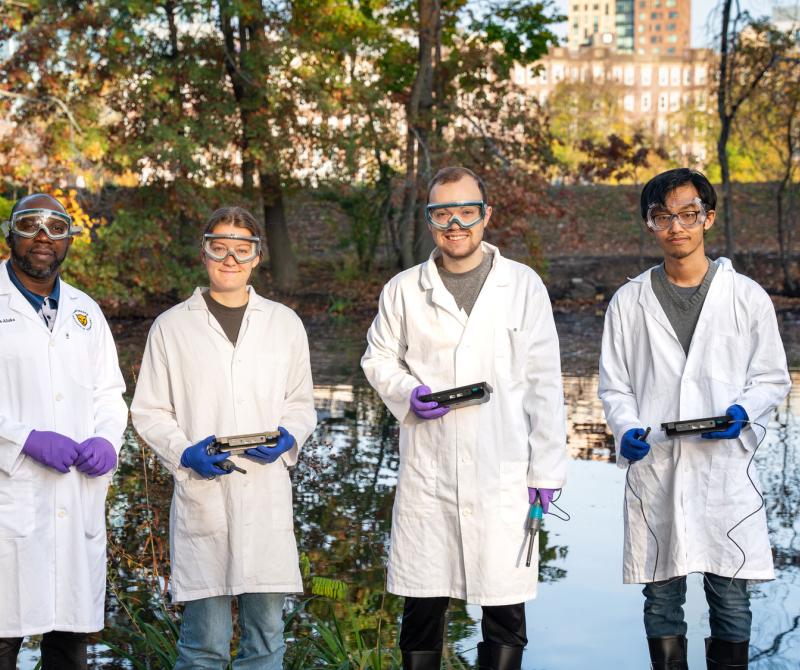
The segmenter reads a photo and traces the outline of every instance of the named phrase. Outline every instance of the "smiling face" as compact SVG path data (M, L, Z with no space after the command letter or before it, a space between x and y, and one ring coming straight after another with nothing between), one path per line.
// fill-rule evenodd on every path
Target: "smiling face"
M682 226L677 216L673 216L671 224L664 230L650 230L656 241L666 257L677 259L684 259L694 255L700 255L705 256L704 241L704 232L713 226L716 212L709 210L703 224L690 229ZM653 213L668 214L678 214L692 210L697 212L698 206L694 200L700 197L697 190L691 183L679 186L667 194L665 201L666 206Z
M260 260L260 255L245 263L238 263L232 255L227 255L223 261L215 261L204 252L202 256L209 278L211 292L232 294L244 292L253 270L258 264ZM233 235L248 237L252 235L251 231L246 228L226 223L220 223L213 228L212 233L223 235ZM214 244L234 250L248 246L234 239L216 239Z
M32 238L26 238L11 232L8 239L11 255L12 264L17 274L26 275L34 280L47 282L54 279L59 267L66 257L72 238L68 237L60 240L51 240L42 229ZM21 200L15 207L15 211L26 209L45 209L66 214L65 209L58 201L51 197L43 195L36 195Z
M435 244L446 259L463 262L482 254L480 244L482 240L485 228L491 218L492 208L487 205L484 219L471 228L463 229L454 221L446 231L441 231L429 226ZM466 175L457 181L446 183L437 183L430 191L429 204L483 201L482 195L478 183L471 177Z

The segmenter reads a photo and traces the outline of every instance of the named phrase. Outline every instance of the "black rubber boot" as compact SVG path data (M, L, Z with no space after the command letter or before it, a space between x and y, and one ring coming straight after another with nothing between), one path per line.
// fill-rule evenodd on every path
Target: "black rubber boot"
M669 636L657 638L647 638L651 662L651 670L688 670L687 651L687 638L684 636Z
M478 644L478 670L521 670L521 664L524 647L514 646L482 642Z
M17 638L0 638L0 670L16 670L17 666L17 656L23 640L23 637Z
M434 651L402 651L403 670L440 670L441 664L442 652Z
M748 668L749 644L749 640L733 642L710 637L705 639L707 670L739 670Z

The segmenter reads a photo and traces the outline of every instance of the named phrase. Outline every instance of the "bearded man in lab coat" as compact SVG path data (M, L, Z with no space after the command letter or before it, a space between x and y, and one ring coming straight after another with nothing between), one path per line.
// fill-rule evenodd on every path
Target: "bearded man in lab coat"
M46 194L32 194L15 203L9 222L2 224L12 257L0 265L0 397L3 403L0 412L0 670L13 670L24 635L44 634L40 645L43 670L69 670L87 667L87 634L103 629L106 567L105 498L127 421L127 408L122 397L124 386L111 333L97 303L59 278L59 268L66 256L74 235L80 232L60 202Z
M482 640L477 650L480 669L518 670L527 641L524 602L537 594L538 564L525 567L525 522L529 504L538 496L546 512L554 492L564 485L566 465L565 429L558 341L548 294L539 276L528 267L502 257L496 247L481 241L492 214L483 181L463 167L441 169L430 183L426 215L436 248L427 262L398 274L384 287L361 364L367 378L400 423L400 464L393 517L388 576L388 591L406 597L399 645L406 670L439 670L442 655L445 613L451 597L483 605ZM420 401L422 394L486 381L495 389L488 403L454 409Z
M629 467L625 498L625 540L623 575L625 583L643 583L645 627L653 669L687 669L687 629L683 611L688 573L703 572L711 634L706 640L707 666L714 669L747 668L751 618L747 582L774 579L772 560L761 496L748 478L748 467L763 431L752 423L765 424L791 387L772 301L756 283L735 271L726 257L712 261L705 255L704 236L715 220L716 193L706 177L685 167L660 174L645 185L641 195L641 216L664 255L664 262L631 280L614 294L606 314L600 365L600 395L617 447L619 465ZM726 415L732 420L719 430L672 439L661 430L661 423Z
M206 669L223 670L229 666L232 629L231 598L237 597L241 632L240 647L232 668L282 669L284 648L282 613L286 594L303 591L293 527L292 492L288 468L297 462L299 450L316 425L307 337L301 321L290 308L257 295L247 282L261 259L261 229L251 213L239 207L224 207L212 213L203 236L202 257L209 279L209 289L197 288L190 298L157 317L149 334L131 410L134 426L175 480L170 517L171 585L173 600L185 603L175 670ZM279 431L276 446L262 445L237 454L208 452L216 437ZM246 472L226 469L231 464Z

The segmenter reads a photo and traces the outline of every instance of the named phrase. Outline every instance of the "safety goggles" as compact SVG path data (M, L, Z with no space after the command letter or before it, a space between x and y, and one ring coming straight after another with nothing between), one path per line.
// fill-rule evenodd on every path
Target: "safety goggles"
M10 232L28 239L36 237L40 231L44 231L48 238L52 240L61 240L73 235L80 234L82 228L72 224L72 218L64 213L48 209L25 209L14 212L10 220L2 224L3 233L8 236Z
M674 212L670 211L663 205L656 203L650 205L647 212L646 224L652 230L661 232L670 229L675 218L684 229L691 229L704 224L707 218L706 210L700 198L695 198L690 201L677 205Z
M445 231L449 229L453 223L464 229L472 228L484 219L486 211L486 203L482 201L465 201L450 203L435 203L426 205L426 219L429 225L438 230Z
M259 237L249 236L242 236L234 234L204 234L203 251L210 259L219 262L225 261L228 256L232 256L236 262L241 264L249 262L257 258L261 250L261 241ZM226 244L223 240L233 241L232 245Z

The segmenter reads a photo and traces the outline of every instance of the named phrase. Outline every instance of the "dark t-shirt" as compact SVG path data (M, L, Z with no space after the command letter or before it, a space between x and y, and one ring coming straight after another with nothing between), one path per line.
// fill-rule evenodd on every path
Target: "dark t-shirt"
M235 345L237 340L243 317L246 310L247 304L237 307L230 307L223 305L212 298L209 291L204 291L203 296L209 310L219 323L229 340Z

